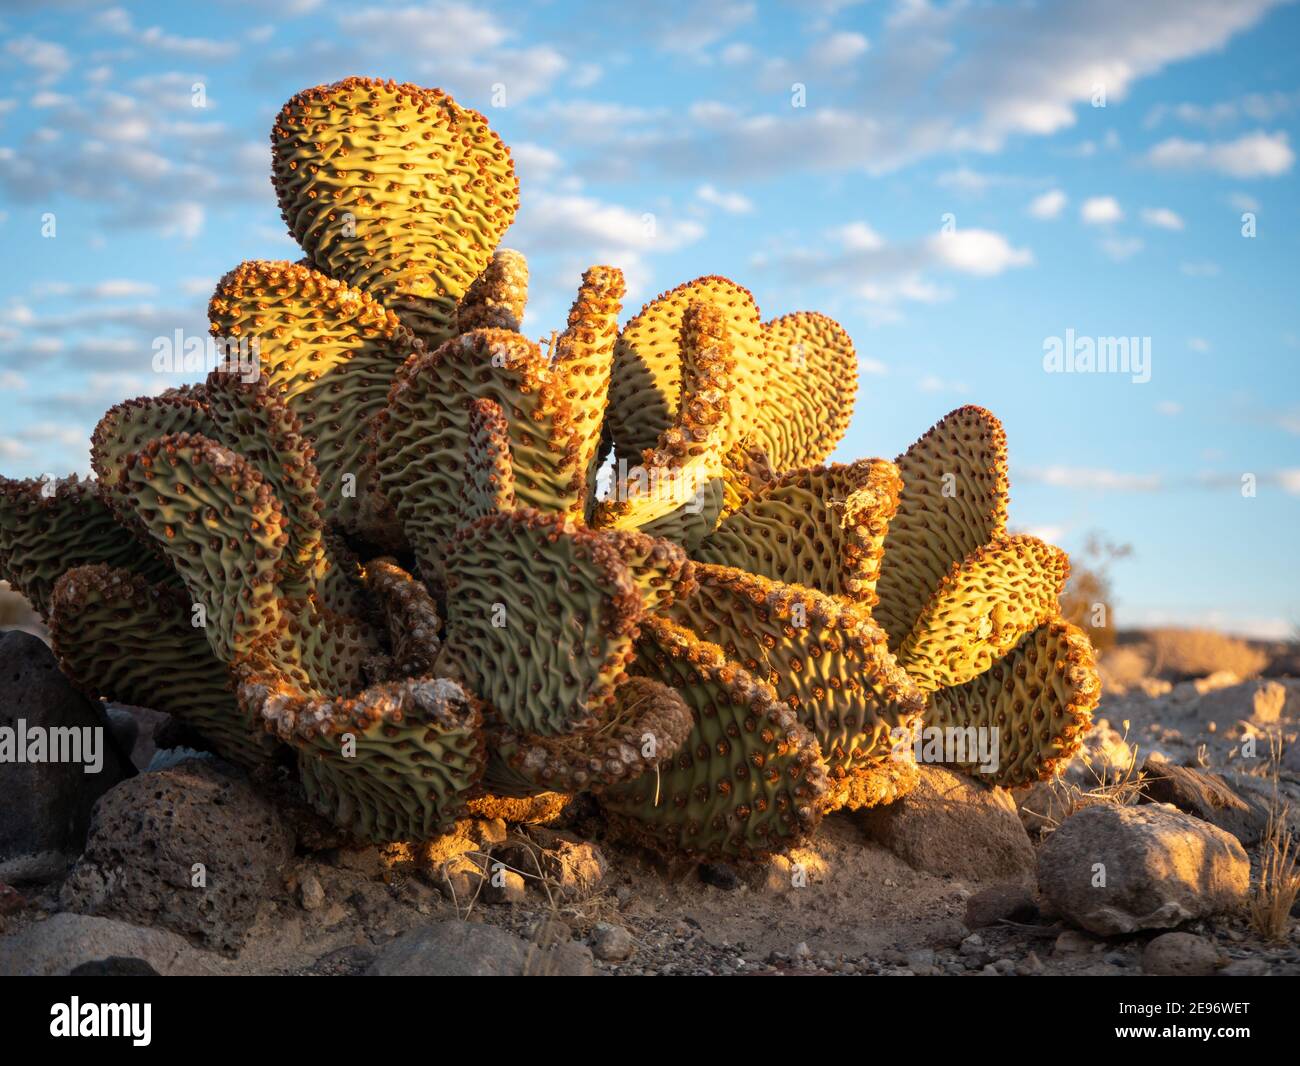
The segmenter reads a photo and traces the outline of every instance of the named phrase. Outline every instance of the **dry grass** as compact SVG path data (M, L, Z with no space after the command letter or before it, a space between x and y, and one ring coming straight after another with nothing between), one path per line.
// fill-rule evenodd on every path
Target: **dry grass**
M1250 923L1264 940L1278 942L1286 940L1291 924L1291 911L1300 892L1300 850L1296 847L1289 828L1288 807L1281 801L1278 785L1278 769L1280 764L1281 740L1273 734L1270 739L1273 789L1267 829L1259 847L1259 873L1252 887L1249 908Z
M1244 679L1258 675L1269 664L1269 656L1265 651L1237 638L1211 630L1167 628L1150 630L1145 635L1145 652L1150 660L1149 672L1154 676L1166 677L1174 680L1207 676L1218 671L1228 671Z
M1051 781L1048 786L1051 791L1052 809L1043 813L1025 805L1027 812L1043 820L1045 825L1039 832L1045 834L1053 831L1070 816L1087 807L1100 805L1131 806L1139 801L1145 777L1141 770L1138 748L1133 744L1131 761L1123 768L1107 761L1098 768L1097 762L1086 758L1080 760L1091 776L1091 781L1077 783L1061 776ZM1129 723L1124 722L1123 740L1127 746Z

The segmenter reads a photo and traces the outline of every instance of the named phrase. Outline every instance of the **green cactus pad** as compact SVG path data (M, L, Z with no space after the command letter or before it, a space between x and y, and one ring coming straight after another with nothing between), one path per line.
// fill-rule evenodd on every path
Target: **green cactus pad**
M1014 788L1051 777L1069 762L1091 725L1091 716L1099 701L1101 689L1092 650L1084 631L1057 618L1033 630L1008 654L986 672L963 685L934 692L925 720L929 726L999 730L999 765L991 775L974 764L962 764L962 768L992 783Z
M737 567L780 582L802 584L828 594L848 596L865 607L874 604L885 534L895 509L901 484L893 464L883 460L862 460L854 463L789 471L766 483L732 514L722 519L715 531L692 553L697 561Z
M529 273L526 259L520 252L500 247L493 255L486 268L472 283L460 301L457 310L457 331L464 332L484 328L497 328L521 331L527 302Z
M509 152L478 112L459 107L445 92L389 81L349 78L334 84L305 90L292 98L279 113L272 134L272 174L283 215L291 233L320 269L376 296L396 311L432 347L455 332L455 305L485 268L517 209L518 188Z
M610 716L596 731L553 737L503 737L497 748L513 770L537 790L580 791L598 792L610 785L634 779L675 755L694 728L694 715L679 693L662 683L643 677L632 677L619 686Z
M695 587L692 565L681 547L671 541L632 531L604 530L600 533L622 557L637 588L646 614L663 610L677 599L694 591Z
M892 648L902 642L953 565L1005 532L1008 497L1005 435L997 418L982 408L967 405L948 414L895 461L904 485L884 543L885 554L877 587L879 602L873 614L889 635Z
M48 617L51 595L58 577L73 567L97 563L128 569L156 582L176 581L170 567L114 518L114 514L97 493L95 482L77 480L75 476L60 480L16 480L0 477L0 577L27 598L41 615Z
M1027 535L1000 538L977 550L961 563L953 565L908 635L897 648L897 659L925 692L965 683L985 671L1030 632L1057 614L1058 598L1070 571L1064 552Z
M789 849L803 841L818 824L829 785L816 742L772 691L735 663L728 662L722 650L666 619L650 618L644 622L638 649L638 673L663 680L678 691L694 713L695 725L674 758L629 782L614 785L601 795L601 803L612 825L627 836L662 851L711 858L752 859Z
M500 404L488 397L470 402L460 522L465 525L488 515L509 512L515 509L515 488L509 438L509 422Z
M365 585L376 601L384 618L390 642L394 664L399 676L414 677L433 676L436 659L441 646L439 634L441 624L436 605L424 586L389 558L380 558L366 563L364 574Z
M64 674L90 696L166 712L201 733L221 756L248 767L268 763L277 748L274 740L239 709L227 671L215 656L201 628L195 628L190 598L178 590L154 585L130 572L100 564L71 569L58 580L53 593L50 626L53 648Z
M438 672L460 679L486 702L504 727L519 733L552 735L590 728L603 720L633 654L633 640L643 607L640 594L617 545L597 533L536 511L522 510L509 514L489 516L457 532L448 553L446 573L447 627Z
M765 402L754 425L758 443L767 453L773 466L780 471L822 463L834 450L848 429L858 384L857 357L850 336L835 321L818 313L800 312L771 320L764 328L767 373L763 385Z
M302 689L278 670L260 648L235 664L238 698L247 713L268 725L280 739L298 749L300 775L308 801L319 813L359 838L379 843L427 839L439 835L466 812L466 802L481 780L485 762L481 709L477 701L456 683L442 679L403 680L372 686L354 697L333 696Z
M681 285L655 298L625 325L616 345L613 376L609 394L609 428L619 456L634 456L655 447L661 435L679 420L678 410L684 396L682 321L688 307L699 300L717 308L724 319L736 363L730 390L732 424L722 445L725 452L740 433L752 425L764 401L763 386L766 369L765 335L757 307L750 292L725 278L709 275Z
M517 505L561 514L569 509L570 497L564 459L569 439L568 412L553 369L534 343L509 330L480 330L456 337L436 350L415 357L402 368L393 384L385 410L374 426L375 461L380 488L396 509L427 580L438 580L447 544L461 513L470 427L470 403L480 399L492 400L509 414L509 447Z
M275 629L280 622L277 579L283 550L288 540L282 508L268 484L246 460L203 436L183 433L155 439L129 458L121 476L120 491L137 500L137 513L146 529L161 545L195 601L206 610L205 632L218 659L227 663L259 636Z
M925 697L888 651L885 635L870 620L866 612L848 603L797 585L786 585L733 568L696 564L697 593L677 600L668 616L715 645L758 680L767 683L817 741L833 783L866 770L889 755L896 730L906 730L922 715Z
M395 373L413 350L414 339L393 314L360 291L303 266L284 262L248 261L224 276L209 305L210 330L219 337L257 343L257 368L266 376L270 390L300 419L302 433L312 445L327 517L351 521L366 487L367 423L383 409Z
M570 310L566 329L557 340L554 363L560 378L559 387L570 413L570 439L564 466L569 473L570 516L582 520L590 508L608 395L614 348L618 335L618 319L625 290L624 275L616 267L596 266L584 272L578 294Z
M181 432L199 433L214 439L221 439L217 428L207 412L204 386L183 386L157 395L128 400L114 406L102 417L91 436L91 465L103 490L111 490L116 484L128 455L141 449L151 439Z
M676 540L691 549L714 529L724 500L725 461L734 409L732 403L734 360L725 314L712 304L697 299L683 313L680 325L684 398L673 425L661 434L656 448L644 451L638 471L619 471L614 498L605 500L595 509L594 523L601 528L634 529Z

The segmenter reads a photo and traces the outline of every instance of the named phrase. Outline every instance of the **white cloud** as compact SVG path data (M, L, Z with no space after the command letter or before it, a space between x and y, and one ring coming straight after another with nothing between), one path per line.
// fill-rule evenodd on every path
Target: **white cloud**
M1068 200L1066 195L1061 189L1053 189L1038 196L1029 204L1028 211L1031 216L1040 219L1047 220L1057 218L1066 205Z
M1200 261L1188 261L1180 263L1180 272L1189 277L1205 278L1216 277L1221 273L1220 267L1212 261L1204 260Z
M947 380L933 374L926 374L918 382L918 389L925 392L941 392L964 393L969 391L969 387L965 383Z
M1028 248L1014 248L1003 235L992 231L972 228L960 228L950 233L942 233L930 239L929 246L936 261L958 272L985 277L1000 274L1010 268L1029 265L1033 262L1033 254Z
M818 41L809 49L808 58L815 69L838 67L850 62L867 52L869 45L868 39L859 33L851 32L836 32Z
M1183 409L1182 404L1174 401L1161 401L1156 404L1156 411L1163 415L1171 417L1180 414Z
M1230 141L1209 142L1188 140L1178 137L1170 138L1152 147L1145 156L1150 164L1161 168L1210 171L1237 178L1275 177L1290 171L1295 157L1285 132L1268 133L1257 131Z
M1122 220L1124 216L1123 211L1116 199L1110 196L1088 198L1082 205L1080 211L1081 219L1087 224L1109 224Z
M732 214L745 214L753 211L754 205L750 199L739 193L721 191L711 184L703 184L696 191L697 198L703 202L719 208L725 212Z
M1143 221L1148 225L1173 231L1182 231L1185 227L1183 220L1177 213L1167 208L1143 208L1140 214Z
M72 59L66 48L54 42L46 41L28 35L9 40L5 46L5 52L33 70L36 75L38 84L48 85L58 81L72 66Z
M1039 468L1028 468L1018 472L1018 476L1030 481L1056 487L1085 490L1148 492L1161 489L1161 479L1157 476L1125 473L1103 468L1074 467L1062 465L1053 465Z
M1115 261L1120 262L1127 260L1140 252L1144 247L1144 243L1140 238L1112 236L1099 241L1099 246L1105 255Z
M1210 351L1211 347L1209 341L1204 338L1198 337L1190 337L1187 342L1189 350L1199 353L1206 353Z

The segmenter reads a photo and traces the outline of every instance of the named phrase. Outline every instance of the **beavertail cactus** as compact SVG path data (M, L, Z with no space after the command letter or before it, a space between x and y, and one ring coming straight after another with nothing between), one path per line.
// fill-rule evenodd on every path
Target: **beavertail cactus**
M890 803L918 780L912 739L918 727L997 730L997 782L1019 786L1055 772L1079 745L1100 688L1086 637L1058 618L1057 599L1069 569L1063 552L1007 530L1006 443L996 418L979 408L955 410L897 459L826 464L848 427L856 386L856 355L847 333L827 317L803 312L764 321L750 293L723 277L702 277L655 298L619 329L625 283L617 268L596 265L584 274L566 325L545 349L522 333L529 270L521 254L496 246L515 214L518 192L509 153L481 116L436 90L355 78L302 92L282 109L272 134L274 182L287 225L307 255L301 262L244 262L223 278L210 302L211 331L239 356L198 384L114 406L93 433L94 481L0 482L0 571L46 615L64 672L92 695L162 708L186 720L224 756L251 766L291 753L307 800L342 828L376 841L431 838L468 811L508 811L575 790L596 793L612 828L648 845L690 855L749 858L789 849L830 809Z

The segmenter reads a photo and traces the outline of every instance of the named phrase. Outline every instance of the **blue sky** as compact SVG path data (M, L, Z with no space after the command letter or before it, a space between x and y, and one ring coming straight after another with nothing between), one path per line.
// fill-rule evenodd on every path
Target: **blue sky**
M895 454L955 405L981 403L1002 417L1011 443L1013 524L1077 549L1094 529L1136 551L1116 568L1120 624L1179 623L1282 636L1300 621L1300 425L1296 142L1300 141L1300 7L1261 0L1085 0L1055 3L822 2L602 4L331 3L326 0L124 4L0 2L0 469L13 476L86 470L86 436L108 404L178 383L150 372L153 338L205 331L205 303L217 278L244 258L298 258L280 220L268 176L270 121L297 89L356 73L439 86L485 114L515 152L523 207L504 243L529 255L534 289L525 331L541 337L560 325L582 268L602 261L625 269L631 311L664 289L705 273L723 273L751 288L767 317L807 308L834 315L853 335L864 371L854 422L837 458ZM1150 374L1044 372L1044 346L1069 331L1078 338L1146 338Z

